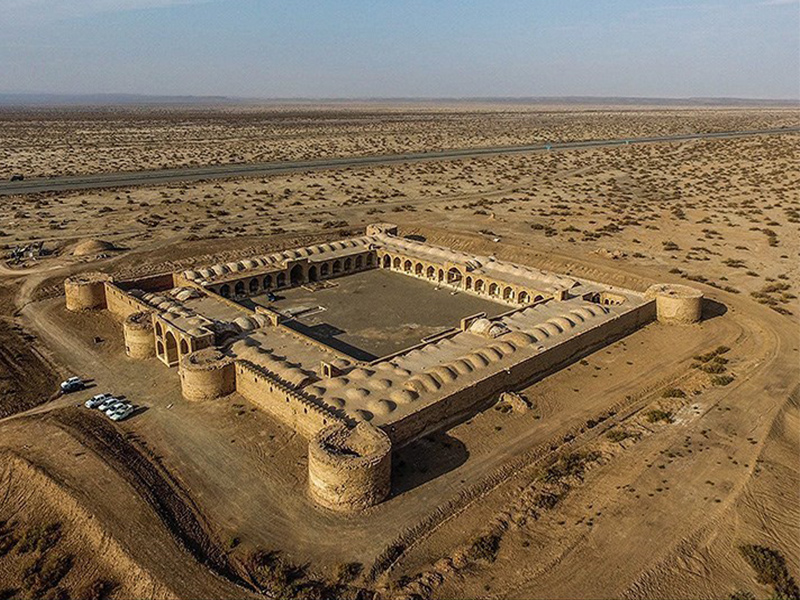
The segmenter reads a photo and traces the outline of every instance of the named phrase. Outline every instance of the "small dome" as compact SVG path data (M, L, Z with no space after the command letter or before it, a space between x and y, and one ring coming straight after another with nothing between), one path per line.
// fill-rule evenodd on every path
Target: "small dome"
M461 358L452 363L452 367L459 373L462 374L466 374L471 372L475 369L468 361L463 358Z
M328 389L340 389L344 387L350 383L350 380L346 377L334 377L327 381L327 385Z
M346 404L345 400L339 397L331 397L325 399L325 402L332 406L336 408L345 408Z
M483 357L490 363L496 362L502 359L503 355L495 348L491 347L487 347L481 349L476 352Z
M359 420L370 421L373 419L374 415L369 411L361 409L357 409L353 411L353 417Z
M414 391L405 389L403 390L396 390L390 394L390 398L399 404L406 404L414 401L419 398L419 394Z
M473 352L466 356L464 359L472 365L476 370L483 368L489 364L489 360L484 356L475 352Z
M369 383L369 385L372 389L380 391L389 389L392 387L393 383L390 379L372 379Z
M348 375L355 380L364 380L368 378L373 375L374 375L374 371L362 368L356 368L351 371Z
M389 400L384 399L370 401L368 405L370 409L374 414L379 415L386 415L392 412L396 409L397 405L393 402Z
M361 400L365 399L370 395L370 391L366 389L362 388L351 388L346 391L345 394L349 399L354 400Z

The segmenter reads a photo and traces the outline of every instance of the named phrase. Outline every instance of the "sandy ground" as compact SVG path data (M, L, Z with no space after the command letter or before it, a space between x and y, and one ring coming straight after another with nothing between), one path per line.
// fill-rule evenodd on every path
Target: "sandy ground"
M472 103L425 105L411 104L226 106L218 107L139 107L56 109L0 109L0 180L18 174L30 177L207 165L442 150L451 148L513 145L593 139L607 139L685 133L775 128L797 123L796 109L637 107L593 107Z
M0 209L4 242L43 240L50 256L2 268L2 408L10 415L0 421L0 450L5 453L0 521L20 538L35 524L61 523L61 538L51 548L0 555L0 591L44 585L25 569L71 555L73 564L55 585L76 595L99 580L115 583L110 597L239 596L256 592L264 574L251 561L254 550L280 551L286 564L306 565L296 585L335 581L342 562L364 564L355 584L388 596L523 598L543 597L718 598L743 590L765 598L771 593L741 556L739 545L759 544L780 552L795 580L800 569L798 346L798 247L797 135L485 159L185 186L11 198ZM332 239L376 220L391 220L429 241L637 289L656 281L682 281L701 287L710 299L705 322L684 329L653 324L525 390L537 407L526 414L508 414L489 408L469 421L400 452L395 461L395 488L389 501L356 519L343 519L314 508L305 497L304 444L236 396L205 406L181 402L177 376L155 361L133 362L123 358L118 325L106 316L69 314L57 294L64 275L88 268L128 274L155 272L305 243L312 235ZM114 426L88 418L70 396L47 401L58 377L74 371L93 376L98 387L123 393L148 408L134 419ZM722 387L692 358L726 345L724 372L734 379ZM584 456L580 471L556 479L548 469L553 460L576 453ZM94 237L117 245L96 255L71 255L76 243ZM468 549L489 530L494 544L477 559ZM115 560L81 567L113 546ZM671 413L671 420L650 420L654 409ZM685 395L664 397L674 387ZM603 127L618 127L612 115Z

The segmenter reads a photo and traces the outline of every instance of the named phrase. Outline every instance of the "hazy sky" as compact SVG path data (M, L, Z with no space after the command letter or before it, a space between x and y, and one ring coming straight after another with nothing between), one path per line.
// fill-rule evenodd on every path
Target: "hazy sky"
M684 0L33 0L0 0L0 92L185 94L269 97L385 97L542 96L567 95L684 97L693 96L730 96L756 98L798 98L800 94L800 0L726 0L715 2Z

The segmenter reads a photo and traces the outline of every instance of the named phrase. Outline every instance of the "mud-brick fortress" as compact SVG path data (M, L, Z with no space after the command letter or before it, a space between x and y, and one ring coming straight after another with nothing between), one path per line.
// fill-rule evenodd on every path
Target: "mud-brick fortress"
M676 285L654 285L644 294L402 238L393 224L370 224L363 236L187 271L121 281L99 273L72 276L65 281L66 306L71 310L106 309L122 322L126 352L131 359L160 361L178 369L185 400L206 403L235 392L308 440L308 487L311 497L321 506L340 511L356 511L381 502L390 494L392 451L424 435L450 427L492 404L502 392L521 388L656 319L666 323L690 324L701 319L702 295L694 289ZM297 316L281 309L280 302L257 304L251 300L301 286L310 291L335 286L335 280L375 269L425 281L449 293L479 296L505 306L502 313L488 318L485 312L457 319L448 328L405 349L371 361L358 360L293 326Z

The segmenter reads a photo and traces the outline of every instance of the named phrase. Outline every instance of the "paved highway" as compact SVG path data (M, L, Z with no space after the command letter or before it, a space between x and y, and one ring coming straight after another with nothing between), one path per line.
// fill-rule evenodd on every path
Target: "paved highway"
M502 147L470 148L405 154L327 158L314 160L218 165L210 166L53 177L0 182L0 196L110 188L142 186L232 178L253 177L297 172L367 166L378 166L403 163L480 157L496 155L559 151L636 144L658 143L721 138L736 138L761 135L770 135L800 132L800 126L791 128L687 134L667 136L570 142Z

